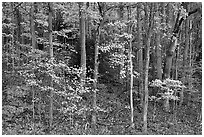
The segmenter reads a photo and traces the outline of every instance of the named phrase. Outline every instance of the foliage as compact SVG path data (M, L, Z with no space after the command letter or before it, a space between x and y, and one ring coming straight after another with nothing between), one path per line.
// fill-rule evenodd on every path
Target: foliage
M166 79L162 81L157 79L153 81L152 81L150 85L152 87L157 87L162 90L156 94L160 94L162 96L158 98L155 99L157 100L164 99L168 98L172 100L177 100L179 99L177 95L175 94L182 90L182 88L186 88L185 87L182 83L181 81L177 80Z
M2 5L2 129L2 133L8 135L27 135L66 134L73 135L80 134L84 135L97 134L103 135L106 134L142 134L142 114L138 107L138 97L141 94L138 86L143 78L142 72L138 73L138 51L142 50L145 64L146 40L149 20L147 18L150 12L149 3L94 2L86 2L83 8L85 12L86 26L86 46L87 76L84 88L81 87L80 80L82 71L80 65L80 48L79 7L78 3L68 2L53 2L52 25L54 59L49 58L49 49L50 45L49 41L48 18L48 3L42 2L36 2L32 3L24 2L3 2ZM202 38L201 19L200 14L194 14L192 18L192 26L190 30L191 36L191 47L194 52L188 56L191 67L183 66L184 43L185 39L181 38L178 44L181 52L178 56L178 65L176 69L174 62L172 69L172 76L178 68L178 80L169 79L161 80L155 79L155 37L159 32L161 36L160 48L162 53L162 62L164 62L165 52L171 38L174 25L175 18L179 10L181 10L181 17L186 17L188 10L179 3L172 2L159 4L158 14L154 19L153 30L151 38L149 78L154 80L148 86L159 89L158 95L148 97L151 100L158 101L167 98L174 100L179 100L178 94L183 88L185 92L185 99L191 98L181 108L176 110L178 121L174 126L172 123L173 115L164 113L159 103L149 101L148 118L149 134L201 134L201 104L202 98L201 94L202 80L202 56L200 42ZM133 129L129 127L130 123L129 74L129 46L131 40L133 48L132 52L134 79L134 107L136 108L134 112L135 128ZM99 24L101 31L99 49L99 70L96 93L97 108L93 110L93 83L94 53ZM53 90L53 126L50 130L49 124L50 94ZM32 39L30 21L33 17L36 39L37 49L33 49L31 43ZM93 131L92 116L96 111L97 121L97 128ZM138 39L138 22L141 22L141 37ZM185 34L185 24L181 26L180 37ZM199 7L200 3L189 3L192 9L195 7ZM31 5L34 5L34 17L30 16ZM128 8L130 8L131 16L128 16ZM132 32L128 32L130 27L132 27ZM139 21L137 20L139 14L141 16ZM120 12L123 16L119 16ZM162 13L162 8L165 9Z

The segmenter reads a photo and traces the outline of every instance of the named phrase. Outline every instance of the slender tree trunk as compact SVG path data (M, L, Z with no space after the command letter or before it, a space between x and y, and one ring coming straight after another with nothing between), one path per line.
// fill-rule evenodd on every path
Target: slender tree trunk
M141 36L142 30L141 31L142 26L141 21L140 22L141 18L140 9L142 5L140 4L142 3L139 3L137 9L137 13L138 21L137 26L138 24L138 37L139 49L138 53L139 67L140 78L139 85L140 102L140 105L143 106L143 93L144 95L143 90L143 84L144 82L143 77L144 79L143 75L144 77L143 72L143 49L142 34Z
M187 65L191 63L188 63L188 61L187 57L188 59L189 49L189 42L190 38L189 29L190 23L189 23L190 21L188 17L185 22L185 44L183 58L183 75L184 79L183 83L188 82L189 82L188 76L186 75L188 70L187 68L190 67ZM183 93L183 89L180 95L181 96L180 101L180 106L182 105L183 101L183 97L184 97ZM187 5L187 11L189 11L189 7Z
M144 123L143 127L143 131L146 135L147 133L147 121L148 105L148 95L149 97L148 88L148 74L149 68L150 52L150 43L152 34L153 18L154 15L153 14L154 9L153 11L154 4L152 3L151 2L150 12L149 23L149 27L147 32L147 36L146 51L146 56L145 71L144 78L145 76L144 85L144 101L143 116L143 123ZM147 10L146 11L147 13Z
M130 67L130 101L131 115L131 127L134 127L134 113L133 98L133 69L132 54L132 41L130 41L129 48L129 53Z
M20 57L20 52L21 48L19 43L21 43L21 19L22 21L21 15L19 9L19 7L15 8L16 23L17 24L16 33L16 42L17 44L15 45L19 46L17 48L17 54L18 58L17 62L18 66L19 67L21 63L20 60L21 62Z
M89 32L89 28L90 16L88 14L87 17L85 21L85 30L86 38L90 37L88 38L90 38L91 35L89 35L90 33ZM86 2L86 12L88 10L89 6L89 2Z
M11 46L12 46L11 50L12 54L11 52L12 56L11 59L12 57L12 74L14 74L15 70L14 72L15 67L15 63L14 52L15 47L14 46L15 39L14 38L14 34L15 36L14 31L14 27L12 27L11 32L12 37L11 40ZM14 12L14 4L12 1L10 4L11 11ZM12 19L11 23L14 24L13 19L14 21L14 15L13 13L11 17Z
M86 21L85 17L84 4L83 2L79 2L79 10L80 26L80 36L81 52L81 67L82 71L81 76L80 82L81 80L81 87L83 88L85 84L86 74L86 48L85 43L86 39L85 32L85 19Z
M125 46L124 48L123 44L120 50L121 62L120 68L120 72L119 79L121 84L123 84L123 77L122 77L124 69L124 52L125 48L124 50ZM119 4L118 13L118 18L121 23L123 19L123 5L121 4L124 4L120 2ZM122 32L119 33L122 34Z
M51 63L53 62L53 44L52 39L53 41L52 32L52 15L53 9L52 11L53 5L53 3L51 2L48 3L49 13L48 21L49 29L49 44L50 44L49 48ZM50 93L50 106L49 117L50 115L49 127L50 127L49 131L50 133L52 129L53 119L53 91L51 88ZM53 82L52 77L50 81L50 85L53 89Z
M178 47L176 55L175 64L175 80L178 80L178 73L179 63L178 65L179 60L180 48Z
M186 68L188 65L188 60L187 60L189 49L189 41L190 37L189 32L189 19L186 19L185 24L185 45L183 59L183 70L184 68L183 73L184 78L185 76L185 81L188 81L187 77L188 78L187 76L186 78Z
M134 128L134 113L133 98L133 69L132 54L132 37L129 42L129 51L128 56L129 54L129 59L130 65L129 63L130 68L129 66L130 76L130 105L131 113L130 118L131 116L131 121L130 125L131 125L130 127ZM128 20L131 20L131 7L128 7ZM131 34L132 34L132 30L133 24L130 23L128 27L129 28L128 33Z
M97 32L98 30L98 33L96 38L95 51L94 66L94 87L93 102L93 108L94 112L92 118L93 125L94 127L94 132L96 129L96 114L97 108L96 110L97 106L97 103L96 105L97 100L96 95L97 89L98 73L98 64L99 66L98 57L98 49L100 42L101 27L99 24L98 28Z
M16 33L17 37L17 40L20 44L21 42L21 25L22 17L18 6L15 11L16 15L16 19L17 29L17 35Z
M163 79L170 78L170 69L172 68L170 68L172 61L171 63L173 56L172 54L174 53L169 52L170 48L168 49L167 45L165 49L166 55L165 65L164 68ZM170 8L170 3L167 4L167 9L166 13L167 13L166 15L168 16L166 20L166 23L170 25L172 25L172 14L170 10L171 6ZM165 99L164 103L164 107L166 111L169 111L169 99ZM172 35L172 37L171 44L169 45L175 45L177 44L177 38L174 39L176 39L175 42Z
M32 2L31 7L31 19L30 17L31 21L31 28L32 42L32 48L35 49L36 49L36 40L35 29L34 16L34 5Z
M31 18L30 16L31 27L30 25L31 29L32 43L32 48L35 49L36 49L36 39L35 32L34 23L35 25L34 20L34 6L32 2L31 7ZM33 133L35 136L35 90L33 86L32 87L33 96L32 94L33 107Z
M159 27L160 29L160 26L161 22L159 18L160 18L159 15L159 3L154 4L156 5L156 12L157 10L156 15L158 18L158 20L156 22L156 26L158 29L157 28L156 41L156 53L157 59L156 57L157 63L156 67L157 69L157 78L161 80L162 80L162 63L161 48L162 50L160 43L160 32L161 34Z
M188 76L189 82L188 80L189 84L189 88L191 92L193 87L192 82L192 73L193 75L192 68L192 60L193 60L192 56L192 52L193 48L191 42L192 36L190 31L189 34L189 67L190 71ZM189 29L193 28L192 27L191 20L189 23ZM188 100L190 100L191 96L190 94Z

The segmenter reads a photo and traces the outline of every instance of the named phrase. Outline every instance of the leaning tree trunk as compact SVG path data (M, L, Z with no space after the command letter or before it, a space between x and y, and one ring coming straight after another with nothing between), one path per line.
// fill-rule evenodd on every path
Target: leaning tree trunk
M192 14L193 14L200 11L200 9L198 8L190 12L187 13L189 14L184 14L181 12L181 8L178 12L174 27L173 32L169 46L167 49L166 54L165 64L164 71L164 79L166 79L170 78L170 74L172 66L172 60L177 46L178 36L180 29L181 23L182 25L183 20ZM168 111L169 111L169 98L167 98L164 105L165 106L165 110Z
M170 79L170 74L172 66L172 60L175 53L176 47L177 47L178 35L180 28L180 26L182 22L183 21L179 20L180 16L180 11L181 13L180 9L177 15L176 21L174 26L173 35L171 36L171 40L169 46L168 48L167 46L166 55L165 63L164 72L164 79ZM164 104L164 108L166 112L169 112L170 108L169 102L169 98L166 98Z
M149 68L150 52L150 45L152 33L153 19L154 18L153 11L154 4L152 3L151 2L150 12L149 23L149 27L147 32L147 36L146 51L146 58L145 69L144 78L145 76L144 85L144 101L143 116L143 121L144 125L143 126L143 130L144 134L147 134L147 121L148 105L148 99L149 95L148 90L148 76ZM147 10L146 11L147 13Z

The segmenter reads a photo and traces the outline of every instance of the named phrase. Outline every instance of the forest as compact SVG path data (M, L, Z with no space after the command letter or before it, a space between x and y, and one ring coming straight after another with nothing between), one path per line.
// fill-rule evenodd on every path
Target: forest
M197 2L2 2L2 127L2 135L8 135L202 135L202 2Z

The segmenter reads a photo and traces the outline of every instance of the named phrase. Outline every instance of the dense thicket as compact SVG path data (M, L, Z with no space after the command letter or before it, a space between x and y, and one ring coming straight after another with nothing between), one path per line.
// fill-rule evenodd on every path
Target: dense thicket
M151 3L131 2L127 3L117 2L82 2L78 3L70 2L53 2L49 3L41 2L2 2L2 128L3 134L127 134L201 134L202 130L201 108L202 98L202 3L189 2L175 3Z

